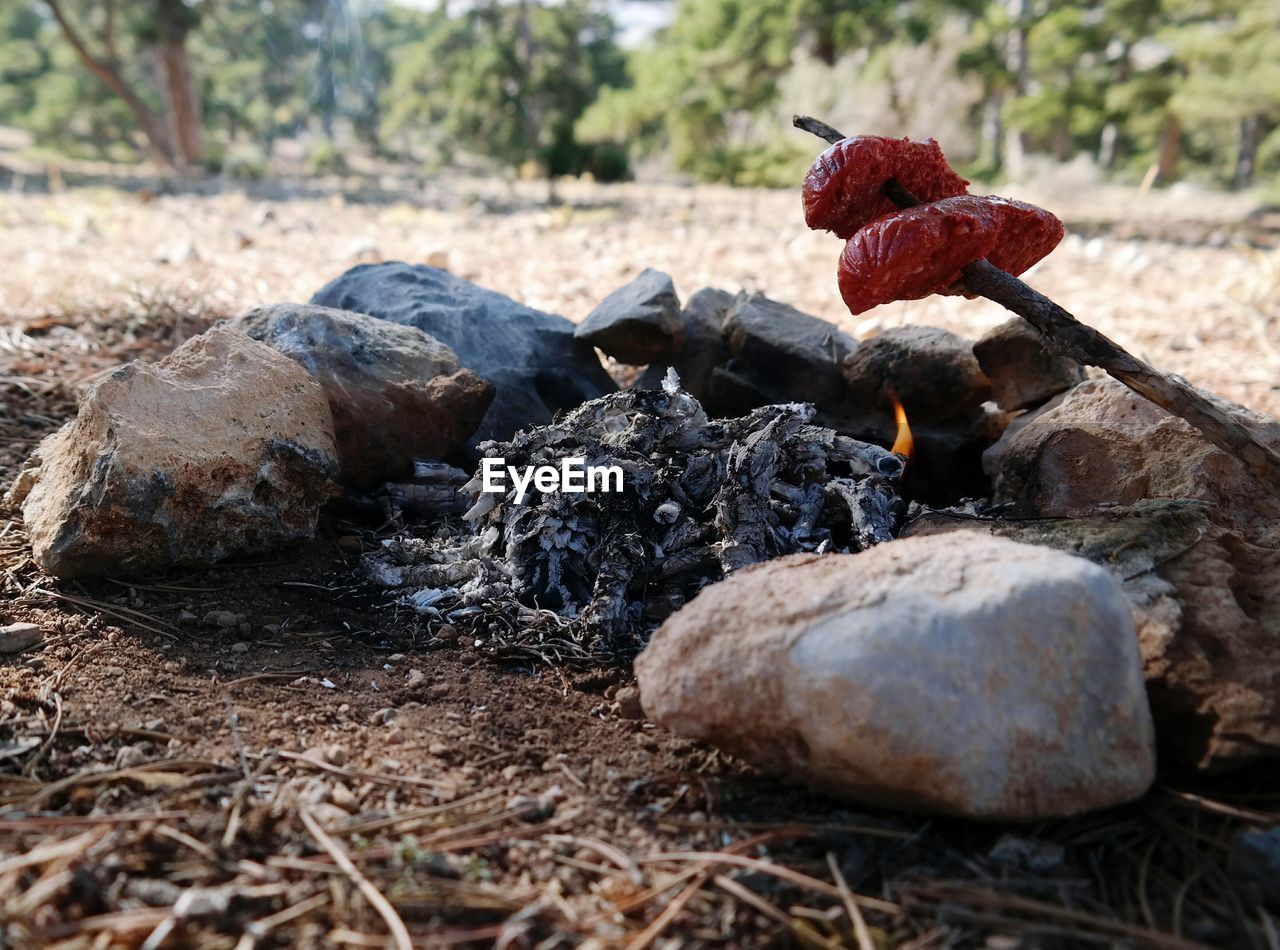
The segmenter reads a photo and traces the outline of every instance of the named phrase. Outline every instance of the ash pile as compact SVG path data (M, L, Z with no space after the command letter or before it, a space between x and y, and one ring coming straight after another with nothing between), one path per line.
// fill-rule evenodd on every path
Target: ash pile
M399 592L395 602L454 630L463 625L482 651L507 655L536 654L562 663L585 658L595 663L628 660L644 646L651 631L705 586L750 565L795 552L860 551L896 537L905 507L895 488L905 460L894 452L814 424L815 407L801 403L762 406L736 419L711 419L671 370L659 390L631 389L589 401L556 421L480 447L487 461L500 460L512 474L505 491L486 491L481 471L461 488L473 501L460 528L425 538L395 537L363 565L368 579ZM568 459L580 465L580 472L620 473L621 490L571 491L532 476L533 471L562 469ZM593 487L608 489L608 478L600 477Z

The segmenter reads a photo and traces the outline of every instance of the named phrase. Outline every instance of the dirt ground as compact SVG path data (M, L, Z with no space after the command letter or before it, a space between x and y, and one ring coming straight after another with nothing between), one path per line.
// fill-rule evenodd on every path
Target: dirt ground
M1280 790L1267 770L1210 778L1166 774L1142 802L1099 814L1011 829L854 808L786 785L635 718L625 670L586 671L495 660L476 647L478 630L434 627L364 603L347 588L351 564L382 535L334 508L314 543L271 562L79 584L54 582L31 563L18 513L0 509L0 622L36 621L46 633L42 646L0 660L0 946L387 946L401 925L418 946L911 946L1278 946L1276 910L1227 860L1234 834L1280 821ZM565 206L545 208L535 187L461 181L396 191L260 193L98 187L0 195L0 483L7 484L33 444L72 414L79 390L121 360L157 357L217 319L277 300L301 300L360 259L446 260L454 272L575 320L646 265L670 271L684 296L705 285L757 289L831 320L841 317L832 274L839 243L804 231L794 194L648 186L564 186ZM1029 282L1154 363L1257 409L1280 410L1280 218L1238 198L1079 189L1066 182L1029 194L1068 219L1069 239ZM904 322L934 323L974 336L1005 318L985 302L942 299L888 307L842 323L859 337Z

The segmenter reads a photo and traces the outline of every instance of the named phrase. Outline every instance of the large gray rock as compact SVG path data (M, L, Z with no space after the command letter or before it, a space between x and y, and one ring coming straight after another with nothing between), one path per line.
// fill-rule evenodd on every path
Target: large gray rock
M1147 790L1154 773L1153 733L1136 637L1125 597L1110 574L1082 559L1037 547L962 532L939 538L900 540L853 555L793 555L748 568L705 590L663 624L635 665L644 708L649 717L682 735L710 742L771 772L794 776L851 799L994 820L1029 820L1077 813L1133 799Z
M493 386L472 371L462 368L452 350L415 327L396 324L363 314L312 305L280 304L255 310L235 323L253 338L266 343L302 365L322 385L332 411L343 483L358 486L400 479L412 473L414 458L438 459L447 456L477 429L493 398Z
M671 276L647 267L638 277L606 296L576 328L574 335L622 363L634 365L645 365L660 359L670 359L681 351L684 341L684 327L680 304Z
M337 463L331 413L319 384L298 364L227 324L193 338L156 364L129 363L87 393L76 418L42 442L8 497L21 506L36 560L49 573L62 577L109 573L123 575L174 565L209 565L231 555L254 555L313 536L321 505L330 497Z
M554 413L617 390L589 344L573 338L574 325L565 318L538 311L433 267L395 262L356 266L314 294L311 303L365 314L418 328L451 348L462 364L494 384L497 393L470 445L489 439L506 440L517 430L550 422Z
M1059 355L1051 351L1038 331L1020 317L1014 317L989 331L973 344L973 352L982 371L990 381L993 397L1000 408L1010 411L1032 408L1086 379L1085 367L1069 357Z

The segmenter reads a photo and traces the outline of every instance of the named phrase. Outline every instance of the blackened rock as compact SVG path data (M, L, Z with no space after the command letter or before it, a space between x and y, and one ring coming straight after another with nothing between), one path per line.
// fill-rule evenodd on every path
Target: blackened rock
M771 394L771 401L805 401L814 403L820 408L843 399L846 388L841 372L841 364L859 345L835 325L759 294L741 294L725 317L723 327L724 338L729 354L747 368L762 390Z
M660 359L671 359L681 352L684 341L684 327L679 300L670 275L647 267L638 277L606 296L575 330L574 337L598 348L621 363L636 365L645 365Z
M311 303L359 312L401 324L415 326L452 349L462 364L496 385L495 398L469 445L510 438L517 430L548 423L557 411L571 409L588 400L617 390L588 343L573 338L574 325L565 318L535 310L506 297L429 266L390 262L356 266L314 294Z
M303 366L322 385L332 411L343 483L358 486L397 480L411 475L415 458L445 458L477 429L492 401L494 386L470 370L462 368L452 349L413 326L403 326L363 314L313 305L280 304L255 310L235 322L246 334L273 347Z
M851 401L863 407L888 413L893 394L902 402L912 423L950 420L967 414L992 396L990 383L979 365L970 342L949 331L927 326L904 326L886 330L872 339L863 341L843 364Z
M680 352L670 359L653 363L636 384L637 388L659 389L669 366L673 366L680 377L682 388L704 403L709 400L709 384L714 372L728 357L722 333L722 326L725 316L736 300L735 295L717 288L703 288L690 297L681 314L683 329L683 343ZM768 403L767 399L752 406ZM717 407L715 413L722 414Z
M1252 829L1240 833L1231 843L1228 859L1228 871L1232 878L1253 895L1261 898L1274 906L1280 905L1280 828Z

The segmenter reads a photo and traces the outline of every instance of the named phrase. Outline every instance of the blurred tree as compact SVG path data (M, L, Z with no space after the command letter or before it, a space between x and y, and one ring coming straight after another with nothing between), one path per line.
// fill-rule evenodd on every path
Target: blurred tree
M198 24L199 17L194 8L183 0L153 0L153 5L139 21L138 36L149 47L157 51L162 78L161 87L164 99L170 141L181 164L192 167L203 165L205 154L200 105L193 79L187 45L188 36Z
M574 122L602 88L622 81L623 60L614 40L615 28L611 19L590 0L567 0L557 3L480 1L455 16L442 4L432 16L421 39L405 46L396 58L386 100L384 125L389 135L412 128L432 131L443 150L459 148L515 168L532 161L548 176L603 169L593 166L602 156L576 140Z
M678 0L674 19L649 48L635 52L628 63L629 88L606 91L581 120L578 131L587 140L649 149L658 143L670 148L675 166L701 179L757 184L770 167L789 170L795 148L778 139L761 142L751 121L777 103L780 83L801 51L828 65L855 49L872 52L869 68L892 88L892 77L885 67L895 42L916 43L925 40L946 10L973 4L923 0L907 4L876 0L852 4L839 0Z
M66 40L88 71L125 104L146 139L148 150L154 159L165 164L174 164L178 156L171 132L155 109L144 100L143 94L137 90L138 79L126 74L126 66L119 53L117 29L118 15L116 0L104 0L97 4L83 4L87 8L75 15L68 0L43 0L61 29ZM145 0L145 13L157 14L164 4L178 0ZM88 30L95 28L101 49L98 53L91 50ZM143 2L139 0L128 12L137 14Z
M42 81L47 79L52 65L50 57L39 38L45 22L32 4L14 1L0 6L0 123L20 124L33 111Z
M1182 120L1204 160L1220 170L1239 189L1254 183L1264 142L1280 128L1280 4L1272 0L1168 0L1178 19L1158 35L1172 47L1181 74L1170 98L1170 109Z

